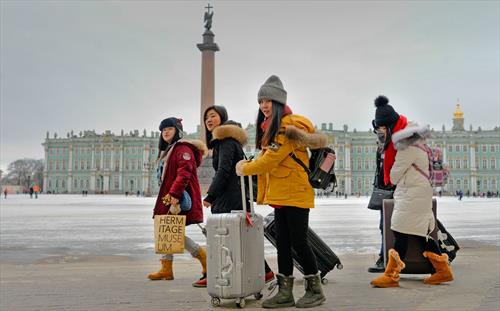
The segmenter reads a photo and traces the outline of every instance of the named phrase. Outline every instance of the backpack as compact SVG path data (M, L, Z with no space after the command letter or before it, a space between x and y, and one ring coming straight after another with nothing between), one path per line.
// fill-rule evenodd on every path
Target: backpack
M412 165L415 169L429 180L431 186L436 187L441 187L446 184L449 173L447 167L443 164L442 159L442 152L440 148L431 148L425 144L424 147L417 145L412 145L426 152L428 156L429 164L429 176L423 171L414 163Z
M327 148L312 149L310 150L311 154L309 161L309 168L298 158L297 158L293 152L289 154L298 164L302 166L308 175L309 182L313 188L326 190L332 184L332 192L337 185L336 177L334 172L335 158L335 153L333 149L326 147Z

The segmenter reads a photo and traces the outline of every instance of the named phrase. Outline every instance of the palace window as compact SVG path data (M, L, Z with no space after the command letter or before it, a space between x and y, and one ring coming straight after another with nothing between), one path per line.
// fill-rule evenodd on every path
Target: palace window
M357 169L360 170L361 170L362 166L362 163L361 158L358 157L357 160Z
M490 152L495 152L495 145L491 144L493 145L490 145Z
M491 157L490 162L490 168L495 169L496 167L496 162L495 164L496 160L495 157Z
M463 147L463 151L466 152L467 152L467 148L468 150L467 145L464 145Z
M456 145L455 147L455 151L458 152L460 151L460 145Z
M485 169L487 168L487 160L484 158L483 157L482 164L482 168Z
M487 152L487 145L485 144L482 145L482 150L483 152Z
M468 160L466 156L463 161L463 168L467 169L468 167Z
M369 160L367 159L365 159L365 169L368 170L369 168Z
M344 152L344 145L339 145L339 152Z
M451 152L453 151L453 146L452 145L448 145L448 151Z
M344 161L342 158L339 163L339 168L343 169L344 167Z

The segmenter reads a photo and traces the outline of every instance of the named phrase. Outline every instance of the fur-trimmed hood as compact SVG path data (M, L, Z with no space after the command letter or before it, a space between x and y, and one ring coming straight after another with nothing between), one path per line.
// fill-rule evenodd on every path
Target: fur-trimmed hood
M185 143L190 144L194 146L199 150L201 151L202 155L203 158L207 156L208 154L208 149L204 142L200 140L195 139L191 140L185 139L181 139L176 143Z
M397 132L392 135L392 141L396 150L401 150L405 149L409 146L418 142L426 139L430 137L430 129L426 126L420 125L415 122L409 122L405 128Z
M229 120L226 124L218 126L213 130L212 134L213 140L222 140L228 138L232 138L239 142L243 147L247 143L248 137L245 130L236 124L236 122L231 122Z
M325 134L317 132L313 133L309 133L293 125L287 125L285 131L285 135L288 139L297 143L300 145L313 149L323 148L327 146L327 137Z

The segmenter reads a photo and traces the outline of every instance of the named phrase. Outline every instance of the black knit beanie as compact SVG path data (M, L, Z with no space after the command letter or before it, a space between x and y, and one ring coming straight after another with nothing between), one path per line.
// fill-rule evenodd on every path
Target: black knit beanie
M180 132L184 131L183 130L182 119L173 117L172 117L162 120L159 126L159 130L162 131L164 128L169 127L174 127Z
M287 102L287 93L283 86L283 85L278 76L272 75L266 81L259 90L258 95L258 102L265 99L269 100L273 100L285 106Z
M385 126L391 128L396 123L399 118L399 114L394 110L392 106L388 104L389 102L388 98L382 95L380 95L375 99L374 103L376 107L375 118L373 124L376 127Z

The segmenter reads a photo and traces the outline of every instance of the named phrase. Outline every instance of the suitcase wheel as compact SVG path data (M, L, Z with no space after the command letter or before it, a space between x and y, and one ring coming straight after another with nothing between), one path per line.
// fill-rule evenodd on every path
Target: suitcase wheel
M328 283L328 279L326 278L321 278L321 282L324 286L325 285Z
M245 306L245 299L243 298L237 298L236 301L236 306L239 308L244 308Z
M221 301L218 297L213 297L211 300L211 305L214 307L218 307L220 305Z
M343 269L343 265L340 263L339 263L336 265L337 269L342 270Z
M259 292L260 293L254 294L255 299L259 300L263 298L263 294Z

